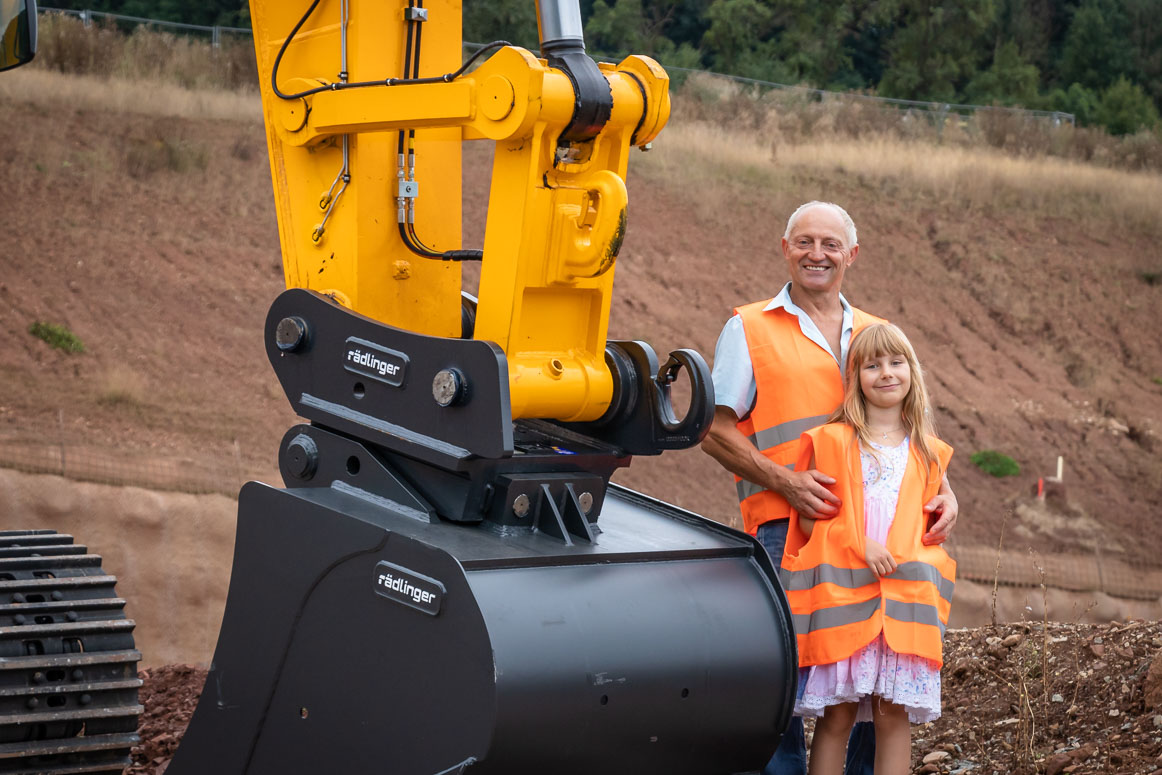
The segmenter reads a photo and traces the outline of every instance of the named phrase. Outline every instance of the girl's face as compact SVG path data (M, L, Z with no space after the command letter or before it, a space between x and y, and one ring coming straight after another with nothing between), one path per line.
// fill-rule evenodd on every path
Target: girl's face
M870 405L881 408L900 407L908 393L911 385L911 369L906 357L900 354L882 356L864 361L859 368L860 388L866 400Z

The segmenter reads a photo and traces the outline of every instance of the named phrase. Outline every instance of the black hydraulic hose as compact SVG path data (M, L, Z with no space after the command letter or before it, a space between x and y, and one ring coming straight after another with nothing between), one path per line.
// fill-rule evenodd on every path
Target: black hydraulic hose
M312 6L296 26L289 37L285 40L277 56L272 72L272 88L275 95L284 100L294 100L322 92L379 86L391 86L415 84L448 83L463 75L479 58L490 51L512 45L507 41L499 40L490 42L478 50L455 71L438 76L419 78L388 78L380 80L353 82L337 82L290 94L283 93L277 86L277 77L280 61L290 41L320 0L314 0Z
M477 261L483 259L483 252L478 250L454 250L441 252L428 247L416 232L414 222L409 221L405 224L400 223L400 235L406 247L417 256L429 259L449 261ZM423 24L415 19L409 19L407 39L405 50L405 78L419 75ZM408 141L406 150L409 158L409 168L414 162L414 146L415 130L410 128L407 132ZM404 130L399 133L399 154L403 156L405 144ZM423 8L423 0L409 0L409 8ZM472 62L471 58L460 70L464 69ZM412 79L413 82L423 79Z
M441 76L422 78L414 77L419 71L422 26L415 19L409 19L404 60L404 77L372 81L334 83L287 95L278 88L277 77L281 61L289 45L321 1L314 0L281 45L272 69L271 84L274 94L284 100L298 99L321 92L375 86L389 86L407 84L444 83L453 81L465 72L485 53L512 44L501 40L490 42L478 50L456 70ZM426 247L415 232L413 223L399 223L399 232L404 244L417 256L434 260L457 261L483 260L483 252L479 250L455 250L439 252ZM405 130L399 132L398 153L402 156L405 151ZM408 130L407 136L414 139L414 130ZM409 7L416 7L416 0L409 0ZM414 149L408 148L408 152L414 154ZM419 0L419 8L424 4Z

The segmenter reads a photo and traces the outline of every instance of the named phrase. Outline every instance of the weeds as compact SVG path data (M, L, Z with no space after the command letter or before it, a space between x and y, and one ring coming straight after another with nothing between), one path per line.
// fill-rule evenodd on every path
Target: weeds
M113 22L86 25L79 19L61 14L47 14L40 17L39 49L33 66L70 74L168 81L190 89L257 90L257 69L253 44L249 37L223 40L219 48L214 48L206 41L139 26L128 34L122 33Z
M675 95L675 113L748 131L756 130L775 144L791 145L821 140L852 140L885 139L896 142L977 149L992 149L1017 159L1052 157L1125 170L1162 170L1162 135L1148 131L1117 138L1097 128L1077 128L1049 118L1038 118L1003 110L978 110L969 115L899 108L865 99L857 94L829 94L820 99L799 90L762 90L703 73L691 76Z
M116 406L138 408L145 404L146 388L144 381L140 375L123 367L115 366L103 375L97 397L97 402L106 406Z
M996 557L997 556L991 600L991 626L997 627L997 595L999 583L1004 534L1011 511L1007 509L1002 518L1001 526L998 537Z
M85 347L81 339L64 325L49 323L41 321L36 321L29 326L29 333L55 348L68 353L85 353Z
M982 450L974 453L970 457L970 461L986 473L998 478L1018 475L1021 471L1018 463L1010 457L994 450Z
M181 138L166 137L145 142L140 140L129 143L126 149L126 164L129 175L135 178L142 178L164 169L183 174L194 169L204 170L207 166L209 155L206 147Z

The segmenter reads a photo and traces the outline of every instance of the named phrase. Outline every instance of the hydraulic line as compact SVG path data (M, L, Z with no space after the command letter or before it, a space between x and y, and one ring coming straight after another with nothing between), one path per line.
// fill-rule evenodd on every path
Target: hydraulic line
M512 44L501 40L490 42L478 50L455 71L439 76L418 78L423 23L417 16L409 13L403 78L387 78L382 80L353 82L348 81L346 30L349 16L348 0L344 0L341 7L341 68L338 82L290 94L283 93L278 86L278 71L283 57L290 44L319 4L319 0L314 0L281 45L272 68L271 83L273 94L284 100L300 99L321 92L367 87L451 82L468 70L478 59L488 52ZM399 232L404 245L415 255L433 260L460 261L482 260L483 252L479 250L453 250L440 252L425 246L415 230L415 159L414 144L415 130L400 131L398 146L399 184L398 208ZM325 208L323 220L312 233L312 241L320 240L337 201L343 194L350 180L349 135L343 135L343 166L319 204ZM409 0L409 9L423 8L423 0ZM405 187L410 193L404 196ZM335 192L341 181L342 186Z
M397 204L400 237L405 246L414 254L423 258L448 261L477 261L483 259L483 252L478 250L465 250L437 251L425 245L415 229L415 202L417 195L415 173L416 160L415 147L415 129L400 130L397 147L398 177L400 188ZM416 82L424 80L417 78L419 72L423 24L418 14L409 13L407 17L408 26L404 59L404 82ZM423 9L423 0L409 0L409 9ZM471 58L465 67L472 62Z
M289 45L318 5L320 0L314 0L281 45L272 69L271 82L273 93L281 99L288 100L300 99L324 91L336 91L354 88L416 84L445 83L453 81L469 69L481 57L488 52L513 44L503 40L492 41L478 50L455 71L438 76L422 78L388 78L380 80L353 82L337 82L290 94L286 94L279 89L277 81L280 63Z

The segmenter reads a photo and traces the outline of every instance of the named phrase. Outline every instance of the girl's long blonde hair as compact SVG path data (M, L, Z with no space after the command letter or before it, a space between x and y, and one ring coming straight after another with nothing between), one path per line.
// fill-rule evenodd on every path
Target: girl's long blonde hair
M938 464L938 459L928 442L928 438L937 436L921 367L913 347L905 335L897 326L890 324L872 324L863 329L853 337L850 344L845 381L844 403L829 417L829 422L842 422L852 427L862 446L876 457L867 421L866 400L860 385L860 370L867 361L884 356L901 355L908 361L911 381L910 388L901 407L902 425L911 440L911 445L927 465Z

